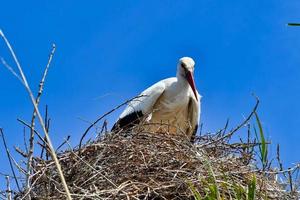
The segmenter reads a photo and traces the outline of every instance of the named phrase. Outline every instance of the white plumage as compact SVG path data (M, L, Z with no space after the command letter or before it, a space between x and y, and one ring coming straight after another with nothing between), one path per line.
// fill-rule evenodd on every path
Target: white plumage
M169 133L173 133L184 132L192 141L197 130L200 118L200 103L201 97L196 89L193 76L194 72L194 66L195 64L192 58L184 57L179 60L177 67L177 73L176 77L162 80L148 88L139 95L139 97L130 102L120 116L113 128L113 130L122 128L123 130L143 121L147 122L146 123L145 129L155 132L158 131L165 131Z

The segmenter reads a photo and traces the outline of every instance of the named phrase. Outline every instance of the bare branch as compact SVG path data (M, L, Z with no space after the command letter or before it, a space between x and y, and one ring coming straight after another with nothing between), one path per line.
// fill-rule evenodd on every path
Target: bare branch
M31 129L31 127L28 123L21 119L17 119L17 121L24 125L30 129ZM45 142L45 141L41 135L38 131L34 130L35 133L41 141Z
M12 158L6 143L6 141L3 130L4 129L0 128L0 132L3 142L6 152L9 162L12 173L17 187L19 191L21 191L16 175L12 162Z
M255 113L257 109L259 104L259 100L258 97L255 96L256 100L256 103L252 111L244 121L235 128L228 133L224 135L223 136L218 138L217 140L209 142L210 143L203 144L206 146L211 145L213 143L217 143L215 142L221 141L227 138L230 138L234 133L247 124L252 117Z
M12 199L11 196L10 180L9 176L6 176L7 188L7 200L11 200Z
M23 127L23 134L24 146L26 153L27 155L28 153L28 148L26 140L26 127Z
M59 149L68 142L71 136L69 134L65 140L64 138L64 142L60 145L57 147L56 151L57 153Z
M119 105L113 109L103 115L93 122L86 130L83 134L80 140L79 145L79 153L82 145L82 143L84 138L92 127L94 126L101 120L105 117L121 107L136 99L137 99L143 96L144 95L141 95L130 99Z
M27 166L27 174L26 189L27 191L30 187L30 178L31 170L34 148L34 138L35 120L37 113L35 108L32 115L31 124L30 134L29 145L28 159ZM40 100L43 90L45 81L50 65L51 62L56 49L55 43L54 45L53 43L52 48L51 53L50 53L47 64L45 69L41 80L39 86L39 90L37 95L35 99L36 104L38 107Z
M67 199L70 200L72 199L71 196L69 189L67 185L62 171L61 166L58 159L52 144L51 138L49 136L44 123L42 117L38 108L38 104L36 103L36 99L35 99L25 76L22 68L11 46L9 42L2 31L1 29L0 31L0 36L2 37L6 44L16 64L22 79L24 83L24 86L27 91L35 110L41 126L46 137L48 143L51 150L50 152L51 156L55 163L56 167L58 171L59 176L62 182L64 189L66 193Z

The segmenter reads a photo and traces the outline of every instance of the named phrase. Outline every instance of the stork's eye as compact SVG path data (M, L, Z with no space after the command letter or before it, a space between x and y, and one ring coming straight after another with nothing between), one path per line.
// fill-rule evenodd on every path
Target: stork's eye
M187 68L186 67L185 63L181 63L181 67L183 68Z

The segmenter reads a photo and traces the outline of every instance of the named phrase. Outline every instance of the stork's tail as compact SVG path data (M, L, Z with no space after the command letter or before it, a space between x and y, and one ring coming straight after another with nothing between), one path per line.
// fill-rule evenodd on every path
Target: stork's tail
M198 123L195 127L190 139L190 142L193 143L195 142L196 138L196 136L198 128Z

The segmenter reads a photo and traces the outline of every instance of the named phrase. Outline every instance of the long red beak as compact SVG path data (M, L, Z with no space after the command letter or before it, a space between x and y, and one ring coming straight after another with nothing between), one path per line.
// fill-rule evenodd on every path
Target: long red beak
M188 82L192 89L196 99L198 102L198 98L197 94L194 80L193 76L191 72L189 72L186 74L186 78Z

